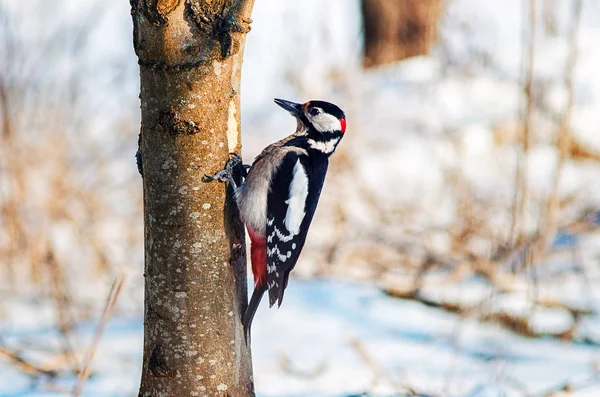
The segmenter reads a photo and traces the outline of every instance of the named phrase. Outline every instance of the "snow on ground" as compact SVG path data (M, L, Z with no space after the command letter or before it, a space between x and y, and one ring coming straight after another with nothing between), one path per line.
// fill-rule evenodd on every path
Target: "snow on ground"
M283 307L270 310L264 304L258 312L253 331L253 353L256 389L259 396L331 396L354 395L369 391L374 395L399 395L409 387L420 393L437 396L524 396L526 391L534 395L559 388L565 383L582 384L591 379L589 386L576 391L573 396L579 397L599 395L600 387L596 367L600 361L600 345L522 338L493 325L485 325L415 302L390 298L374 287L328 280L291 280ZM94 374L85 387L85 396L130 396L136 394L140 375L143 336L141 318L115 318L109 324L101 341L93 367ZM75 378L34 382L5 362L0 362L0 394L4 396L67 396ZM27 324L2 331L3 337L12 344L43 337L49 342L57 337L53 329ZM90 323L80 326L78 331L83 347L88 343L96 324ZM594 316L588 326L600 328L600 316ZM21 313L28 313L22 306Z

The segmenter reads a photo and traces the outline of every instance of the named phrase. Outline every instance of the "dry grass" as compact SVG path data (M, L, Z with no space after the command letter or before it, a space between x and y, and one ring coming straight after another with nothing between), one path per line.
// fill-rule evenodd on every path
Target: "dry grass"
M12 61L0 63L0 237L0 291L3 297L0 307L0 316L13 304L25 302L51 309L55 324L40 323L40 326L54 326L58 335L56 344L46 338L29 342L26 350L16 346L2 346L0 354L24 372L36 378L89 373L89 359L82 361L82 351L75 328L84 321L94 318L99 304L89 290L103 291L123 268L141 264L142 228L139 181L134 161L137 105L132 103L131 111L124 109L122 114L110 109L112 98L104 98L90 86L90 68L82 54L90 49L88 40L103 14L102 1L90 9L89 20L58 21L44 17L43 12L19 14L16 8L0 4L0 58ZM115 172L115 161L129 165ZM115 74L122 73L121 65L113 65ZM120 83L115 79L116 88L111 95L120 91ZM64 76L65 63L73 68ZM14 319L8 316L1 321L8 324ZM38 362L30 357L48 357ZM101 138L97 133L99 127L103 128Z

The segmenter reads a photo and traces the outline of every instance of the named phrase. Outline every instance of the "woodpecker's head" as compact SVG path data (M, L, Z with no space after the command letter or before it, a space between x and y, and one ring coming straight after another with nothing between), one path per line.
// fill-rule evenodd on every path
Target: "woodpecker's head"
M308 136L310 146L327 154L332 154L346 130L346 118L344 112L337 106L328 102L318 100L314 100L301 104L279 99L274 99L275 103L292 114L298 121L298 126L300 130L305 130Z

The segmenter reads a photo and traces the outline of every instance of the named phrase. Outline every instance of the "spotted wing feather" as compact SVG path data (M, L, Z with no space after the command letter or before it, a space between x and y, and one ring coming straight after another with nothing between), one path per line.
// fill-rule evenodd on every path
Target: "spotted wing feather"
M285 288L286 288L290 272L296 264L306 240L308 230L314 214L327 170L327 159L323 157L318 159L295 153L287 153L274 177L267 200L267 225L266 229L267 243L267 287L269 291L270 307L276 302L281 305Z

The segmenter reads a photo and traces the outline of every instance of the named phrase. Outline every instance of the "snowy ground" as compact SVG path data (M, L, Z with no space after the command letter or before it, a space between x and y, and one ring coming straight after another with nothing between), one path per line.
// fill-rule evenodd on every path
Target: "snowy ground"
M389 298L374 287L326 280L293 280L286 295L286 301L280 310L269 310L263 305L254 324L253 353L256 388L259 396L329 396L358 395L368 390L373 395L391 396L406 393L409 388L424 395L437 396L542 396L547 392L571 385L575 390L573 397L596 396L600 394L600 345L522 338L495 326L485 325L414 302ZM93 365L94 374L85 387L85 396L131 396L136 394L140 376L142 339L142 319L115 318L108 325ZM75 379L61 379L51 382L43 380L34 381L3 362L0 366L0 394L4 396L67 396ZM5 340L13 344L42 339L47 343L56 338L55 331L38 323L16 327L2 333ZM78 333L82 342L87 343L96 324L81 325ZM595 315L586 326L600 331L600 316ZM596 294L596 302L600 303L600 295Z

